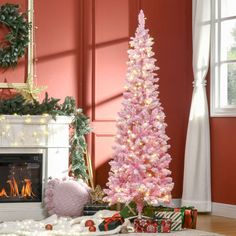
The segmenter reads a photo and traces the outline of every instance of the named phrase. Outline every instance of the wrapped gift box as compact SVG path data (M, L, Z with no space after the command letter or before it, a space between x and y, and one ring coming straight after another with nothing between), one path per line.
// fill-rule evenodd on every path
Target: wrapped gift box
M171 219L171 231L177 231L182 230L182 213L180 212L163 211L162 211L160 211L155 213L155 217L158 219Z
M124 218L127 218L135 216L137 216L138 212L137 214L136 204L133 202L132 202L128 204L120 211L120 215Z
M87 211L83 210L83 215L86 216L91 216L95 214L96 213L98 212L96 211Z
M171 220L169 219L154 219L140 218L142 219L136 218L134 222L134 228L135 232L140 233L155 233L159 232L164 233L169 233L171 230Z
M134 202L130 202L130 203L125 205L125 207L120 211L120 215L121 214L123 218L128 218L133 217L138 215L138 214L137 210L136 205ZM157 207L146 205L148 206L145 206L143 210L142 215L148 217L153 218L155 214L155 212L158 208Z
M108 205L106 204L88 204L84 206L83 211L83 215L87 216L89 215L93 215L97 212L101 210L110 209Z
M172 225L171 219L160 219L162 220L158 220L158 232L166 233L170 233L171 231L171 223Z
M198 210L193 207L187 207L175 208L159 206L145 206L143 210L142 215L147 217L154 218L158 211L159 212L180 212L177 214L173 214L175 215L171 218L176 217L179 219L177 220L173 219L173 223L172 230L175 231L180 230L180 220L179 218L181 214L181 228L187 228L196 229L197 215L197 211ZM124 218L128 218L133 217L138 215L136 207L136 205L133 201L123 208L120 212L121 216ZM164 218L166 218L165 215Z
M187 228L196 229L197 217L197 209L190 209L186 208L184 212L184 217L183 228Z
M143 210L142 215L143 215L147 217L153 218L155 215L155 214L157 207L148 205L144 207Z
M196 209L193 207L184 207L178 208L164 207L160 206L155 209L155 215L157 215L159 211L160 212L179 212L181 213L182 221L182 228L185 228L196 229L197 215L197 209Z
M118 227L118 226L123 224L124 222L124 221L123 217L119 214L116 214L111 217L104 218L103 222L98 226L100 231L107 231L112 230Z

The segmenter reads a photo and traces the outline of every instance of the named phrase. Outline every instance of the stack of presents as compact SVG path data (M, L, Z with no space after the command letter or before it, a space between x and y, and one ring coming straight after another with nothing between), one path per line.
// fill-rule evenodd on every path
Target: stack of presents
M196 229L197 215L197 209L190 207L173 208L169 207L157 206L145 206L142 214L142 218L137 217L136 207L136 203L131 203L123 208L120 212L121 218L131 218L135 217L134 222L134 228L135 232L156 233L156 232L165 233L169 233L172 231L179 231L186 228L192 229Z
M127 218L133 224L134 232L141 233L169 233L175 231L179 231L187 228L192 229L196 229L197 214L197 210L193 207L187 207L175 208L159 206L145 206L142 213L142 217L140 219L137 215L136 204L132 202L126 205L117 213L111 217L104 218L103 222L98 226L100 231L108 231L113 230L124 223ZM92 203L94 204L89 204L84 207L84 215L90 216L101 210L110 209L110 207L103 203Z

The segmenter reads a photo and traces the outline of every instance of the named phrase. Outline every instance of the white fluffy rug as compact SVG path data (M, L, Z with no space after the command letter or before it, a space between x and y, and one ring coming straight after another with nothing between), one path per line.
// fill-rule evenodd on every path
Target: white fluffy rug
M173 233L166 233L168 234L158 233L153 234L147 233L137 233L121 234L118 235L122 236L135 236L133 235L140 236L158 236L156 235L163 236L223 236L222 234L218 234L214 233L201 231L195 230L183 230L185 231L180 231ZM20 231L17 233L10 233L4 234L6 233L0 233L1 236L46 236L66 236L68 235L73 236L88 235L86 236L93 235L103 235L99 233L101 232L93 233L74 233L63 232L53 231L41 232L37 232L27 231L29 232L21 231L20 233ZM115 233L111 231L108 233L105 234L107 235L114 235Z
M222 234L213 233L209 232L207 232L196 230L187 229L185 230L176 232L168 233L162 234L164 233L158 233L152 234L148 233L144 234L137 234L133 233L125 234L121 234L121 236L132 236L136 235L136 236L138 235L139 236L143 235L148 236L155 236L159 235L160 236L160 235L165 236L222 236Z
M100 211L93 216L84 216L73 219L72 218L58 217L55 215L41 221L27 220L20 221L4 222L0 223L0 235L13 236L74 236L85 235L89 236L100 235L109 235L116 234L120 232L121 226L120 226L113 230L106 232L102 232L98 231L93 233L88 231L88 229L84 225L86 220L91 219L94 221L96 226L97 226L103 221L102 217L110 217L116 212L104 210ZM213 233L200 231L196 230L184 230L181 231L165 234L158 233L152 234L131 233L127 234L120 234L123 236L145 235L150 236L158 235L175 236L219 236L220 234ZM53 225L53 230L51 231L46 230L45 227L48 224ZM124 224L128 225L130 223L126 220Z

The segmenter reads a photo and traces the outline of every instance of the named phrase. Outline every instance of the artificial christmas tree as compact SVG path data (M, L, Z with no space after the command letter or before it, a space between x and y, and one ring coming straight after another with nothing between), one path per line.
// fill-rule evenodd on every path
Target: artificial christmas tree
M161 202L169 202L171 195L171 191L173 187L172 178L168 176L172 173L168 169L171 158L167 151L170 146L166 143L169 139L165 133L166 123L164 122L165 116L158 97L158 79L154 71L158 69L155 65L154 53L152 51L153 40L148 33L148 29L145 29L145 18L142 9L138 16L139 24L134 37L130 42L131 49L128 50L129 57L125 88L123 96L124 99L117 123L117 128L116 143L114 149L114 156L112 161L110 162L111 168L107 185L110 188L103 191L108 195L103 199L111 204L119 202L128 203L132 201L136 203L138 212L141 214L144 204L157 204Z

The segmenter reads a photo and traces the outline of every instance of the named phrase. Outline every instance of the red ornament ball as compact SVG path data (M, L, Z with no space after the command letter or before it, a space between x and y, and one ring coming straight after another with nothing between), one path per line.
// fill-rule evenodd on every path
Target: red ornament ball
M85 223L85 227L88 227L96 225L95 224L93 220L87 220Z
M93 225L94 226L90 226L89 229L90 232L95 232L96 231L96 227Z
M47 224L46 226L45 224L45 229L48 230L53 230L53 226L51 224Z

